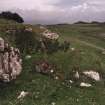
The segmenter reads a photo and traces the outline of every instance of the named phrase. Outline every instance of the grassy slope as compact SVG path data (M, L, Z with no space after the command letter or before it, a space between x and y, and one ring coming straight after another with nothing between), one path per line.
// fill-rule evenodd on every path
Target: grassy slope
M52 102L54 102L58 105L104 105L105 101L105 96L104 91L105 93L105 87L103 82L98 84L95 86L91 88L87 89L82 89L78 87L73 86L70 88L63 86L61 81L57 81L50 78L50 77L32 72L29 72L32 70L31 67L33 60L45 58L50 60L51 61L56 63L60 69L60 70L64 72L66 77L70 71L71 71L73 66L78 65L79 65L81 70L94 69L99 71L104 72L105 64L105 55L101 55L101 49L97 48L98 47L104 48L104 44L105 44L103 36L101 34L105 33L104 28L105 26L93 25L70 25L68 26L58 26L50 27L51 30L58 32L61 36L60 41L67 40L71 41L71 47L75 47L76 51L73 52L69 51L66 53L62 52L58 52L52 55L48 55L48 56L41 54L35 54L31 60L24 60L24 62L23 67L24 67L23 71L21 75L15 82L5 86L1 86L0 91L0 105L51 105ZM31 95L26 97L23 101L19 101L15 98L17 97L19 92L23 90L31 92ZM97 46L95 47L91 46L87 44L87 43L91 44ZM84 54L80 53L84 51Z

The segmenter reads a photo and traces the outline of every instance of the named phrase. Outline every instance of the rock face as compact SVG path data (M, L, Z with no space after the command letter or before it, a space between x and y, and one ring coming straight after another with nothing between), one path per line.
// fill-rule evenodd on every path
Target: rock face
M4 39L0 38L0 81L6 82L10 82L12 80L16 79L17 76L21 73L22 67L22 60L20 58L20 52L18 48L15 48L8 45L9 44L5 42Z

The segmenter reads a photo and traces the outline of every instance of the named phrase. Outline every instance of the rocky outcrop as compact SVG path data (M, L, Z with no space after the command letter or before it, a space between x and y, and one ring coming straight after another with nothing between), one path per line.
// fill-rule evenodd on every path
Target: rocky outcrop
M56 33L54 33L49 30L45 28L45 31L42 33L43 37L48 38L46 39L57 40L59 37L60 36Z
M0 81L6 82L10 82L12 80L16 79L17 76L21 73L22 67L22 61L20 57L20 52L18 48L16 48L9 46L10 45L3 40L5 39L0 38Z

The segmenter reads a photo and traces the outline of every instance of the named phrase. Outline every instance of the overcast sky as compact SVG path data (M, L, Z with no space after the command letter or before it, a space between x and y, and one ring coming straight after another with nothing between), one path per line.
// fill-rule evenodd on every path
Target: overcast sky
M0 11L3 11L10 10L14 12L17 12L24 18L25 22L29 23L38 24L47 24L64 23L72 23L78 21L105 21L105 0L0 0Z

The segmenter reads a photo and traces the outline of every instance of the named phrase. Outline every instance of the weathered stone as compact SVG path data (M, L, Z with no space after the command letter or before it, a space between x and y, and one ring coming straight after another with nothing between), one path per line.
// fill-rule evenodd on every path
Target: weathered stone
M80 78L79 72L77 70L74 76L77 80L78 79Z
M92 85L88 83L81 82L80 85L82 87L91 87Z
M0 51L4 51L4 41L1 37L0 40Z
M18 97L16 98L18 99L22 99L30 93L28 92L22 91Z
M100 81L101 80L100 75L99 73L91 70L92 71L84 71L83 74L91 78L92 79L94 79L96 81Z
M33 56L29 55L28 55L24 58L29 59Z
M47 29L41 34L44 36L44 37L49 39L56 40L60 37L59 36L57 33L53 33Z
M22 67L22 61L20 57L20 54L19 49L12 47L9 46L7 42L6 44L5 42L1 37L0 40L0 81L6 82L10 82L12 80L16 79L17 76L21 73Z

